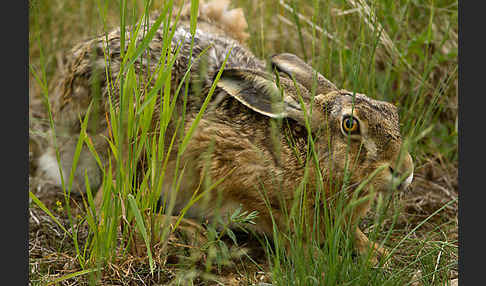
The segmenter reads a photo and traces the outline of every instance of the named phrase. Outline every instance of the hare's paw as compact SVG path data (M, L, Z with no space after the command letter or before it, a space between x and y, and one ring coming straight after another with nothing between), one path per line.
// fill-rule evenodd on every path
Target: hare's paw
M382 247L377 243L372 243L373 255L372 253L373 260L372 258L373 265L379 266L387 268L389 267L391 262L390 263L391 258L390 253L387 249Z
M377 243L371 242L362 231L358 228L356 228L355 240L355 244L359 254L365 257L369 257L369 261L370 261L372 265L388 267L390 262L390 255L389 251L382 247Z

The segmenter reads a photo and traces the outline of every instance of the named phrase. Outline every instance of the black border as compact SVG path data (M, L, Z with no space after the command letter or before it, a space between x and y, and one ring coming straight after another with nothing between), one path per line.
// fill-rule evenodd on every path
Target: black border
M483 181L485 177L484 170L485 144L482 127L486 105L484 92L486 79L484 70L486 66L485 46L483 42L485 31L485 11L480 4L484 1L464 1L458 0L459 10L459 51L458 55L459 69L459 122L458 126L459 134L458 142L459 154L459 168L458 172L459 190L459 279L460 285L479 285L484 284L484 266L486 243L483 229L485 225L484 220L486 207L485 192ZM472 5L477 3L476 7Z
M3 203L0 208L1 212L2 227L1 244L3 249L1 262L4 276L10 285L28 285L28 179L28 128L29 124L28 103L28 15L29 1L10 1L3 4L1 9L0 24L2 34L1 45L1 63L0 76L2 80L1 103L2 110L0 119L3 124L1 139L3 155L1 158Z

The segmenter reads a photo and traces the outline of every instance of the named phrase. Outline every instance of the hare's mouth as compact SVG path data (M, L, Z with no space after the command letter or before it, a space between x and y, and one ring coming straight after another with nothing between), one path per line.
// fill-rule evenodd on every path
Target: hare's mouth
M413 171L407 178L398 185L397 189L404 191L405 190L409 187L413 179Z

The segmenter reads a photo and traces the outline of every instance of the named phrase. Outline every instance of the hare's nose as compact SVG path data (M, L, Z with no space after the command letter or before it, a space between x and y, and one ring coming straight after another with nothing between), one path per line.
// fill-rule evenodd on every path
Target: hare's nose
M411 157L408 153L404 161L401 166L400 170L396 169L391 166L389 166L389 170L392 176L392 182L395 186L398 182L397 188L401 190L405 190L411 183L413 179L413 162ZM404 176L408 174L408 175L405 179Z

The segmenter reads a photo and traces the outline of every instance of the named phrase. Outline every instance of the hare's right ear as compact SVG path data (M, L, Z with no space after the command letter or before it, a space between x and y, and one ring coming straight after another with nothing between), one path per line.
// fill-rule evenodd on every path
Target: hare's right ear
M317 83L315 88L316 92L315 94L326 94L330 92L337 91L337 87L330 81L321 74L315 70L301 59L294 54L286 53L282 53L271 56L271 62L272 66L278 70L287 74L292 77L294 77L296 81L300 83L310 91L312 91L312 87Z
M226 69L223 73L217 85L231 96L249 108L263 115L274 118L291 118L305 127L306 117L312 115L310 119L311 128L317 127L322 121L321 112L311 112L311 103L312 99L310 94L304 86L285 77L281 77L278 86L276 78L269 74L259 71L244 69Z

